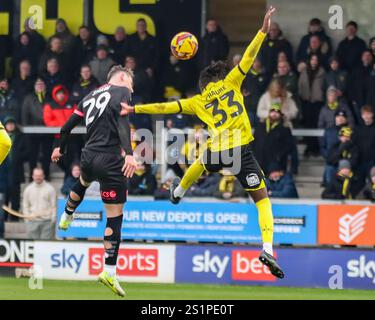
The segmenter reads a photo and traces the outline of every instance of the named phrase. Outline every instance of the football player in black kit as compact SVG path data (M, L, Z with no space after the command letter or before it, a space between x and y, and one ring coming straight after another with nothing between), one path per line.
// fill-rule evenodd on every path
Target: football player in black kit
M129 103L133 89L133 72L120 66L114 66L109 72L106 84L88 94L80 103L74 113L61 129L60 147L54 149L51 158L53 162L57 162L66 152L69 136L73 128L83 121L87 129L86 142L81 154L81 176L69 194L64 212L59 223L59 228L66 231L74 219L74 212L83 200L85 193L91 182L96 181L100 182L101 197L105 204L107 221L104 236L105 262L104 270L99 276L99 281L108 287L119 296L124 296L125 294L116 277L116 268L118 252L121 240L121 230L123 215L123 207L127 197L127 179L132 177L137 165L132 152L128 117L120 115L122 102Z

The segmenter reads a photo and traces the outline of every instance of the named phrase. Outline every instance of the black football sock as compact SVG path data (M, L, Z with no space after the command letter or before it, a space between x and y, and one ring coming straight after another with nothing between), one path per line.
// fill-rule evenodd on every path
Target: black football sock
M65 207L65 211L68 215L72 215L83 200L87 187L83 185L82 184L79 178L78 180L74 186L69 194L67 202ZM72 193L76 194L79 198L79 200L75 200L71 198L71 193Z
M119 248L121 241L121 230L123 218L123 215L111 218L107 218L107 220L104 238L105 258L105 265L112 266L116 266Z

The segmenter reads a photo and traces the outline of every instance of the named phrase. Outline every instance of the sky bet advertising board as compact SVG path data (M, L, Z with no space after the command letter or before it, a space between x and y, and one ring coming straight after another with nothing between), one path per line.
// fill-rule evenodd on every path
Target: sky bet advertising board
M303 249L299 248L289 249L276 249L275 254L285 274L285 278L281 280L272 276L267 268L257 259L260 253L259 249L249 247L215 246L197 246L181 245L176 247L176 283L202 283L223 284L281 286L310 287L317 287L335 289L375 289L375 251L371 250L325 249Z
M99 274L103 269L105 260L103 244L100 242L84 242L66 241L62 242L42 241L35 241L35 250L34 265L39 267L42 272L43 277L47 279L53 279L92 280L96 280ZM134 282L174 283L175 251L175 245L151 245L129 244L122 243L119 250L117 265L117 274L121 281Z
M146 202L142 201L132 201L125 204L122 231L122 238L126 240L158 240L185 241L237 243L261 243L261 236L258 224L258 214L255 204L221 203L183 202L177 206L171 204L167 201ZM317 241L317 207L313 205L283 205L273 205L274 215L275 243L286 244L315 245ZM66 237L83 238L102 238L106 223L104 206L100 200L86 200L80 205L74 221L68 231L57 230L57 237L62 238ZM64 210L65 200L59 199L59 216Z

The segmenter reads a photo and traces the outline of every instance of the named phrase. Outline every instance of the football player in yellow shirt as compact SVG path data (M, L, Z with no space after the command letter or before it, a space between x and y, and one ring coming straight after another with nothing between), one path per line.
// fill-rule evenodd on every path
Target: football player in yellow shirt
M226 63L221 61L213 63L201 72L199 82L201 93L187 99L181 99L173 102L138 105L131 107L125 104L122 105L124 115L130 113L165 114L180 113L198 116L208 127L210 138L207 142L207 149L203 157L199 158L189 167L181 181L176 177L171 186L171 202L177 204L191 185L201 176L204 171L217 172L224 168L229 168L252 198L257 206L263 245L263 250L259 258L262 263L268 266L272 274L279 278L283 278L284 274L273 256L273 216L271 203L269 199L264 180L264 175L251 150L250 144L254 139L249 119L243 103L243 96L241 92L241 85L246 75L249 71L259 51L271 24L271 17L276 8L270 7L265 15L262 27L247 48L240 62L232 70L228 70Z
M0 165L1 165L7 156L11 148L12 142L11 144L11 140L6 131L4 127L0 121Z

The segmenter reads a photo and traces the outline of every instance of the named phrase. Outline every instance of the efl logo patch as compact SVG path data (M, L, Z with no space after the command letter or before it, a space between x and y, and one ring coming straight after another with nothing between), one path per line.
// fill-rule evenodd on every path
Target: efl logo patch
M247 183L249 186L250 187L255 187L259 185L260 184L260 180L257 174L253 173L252 173L248 175L247 175L246 179Z

